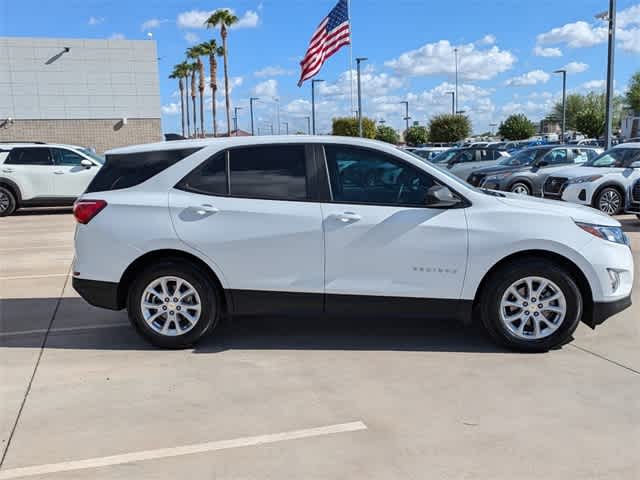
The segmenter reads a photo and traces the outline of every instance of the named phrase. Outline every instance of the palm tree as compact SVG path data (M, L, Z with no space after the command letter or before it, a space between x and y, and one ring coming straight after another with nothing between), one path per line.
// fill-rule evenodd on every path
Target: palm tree
M178 79L179 85L180 96L181 104L181 116L182 136L185 137L185 122L184 99L184 80L188 75L188 66L186 62L182 62L182 63L175 65L169 78L174 79Z
M227 44L228 28L239 21L238 17L233 14L229 9L217 9L205 22L206 28L214 28L218 26L220 27L220 32L223 44L224 77L225 83L225 97L226 107L227 129L227 136L231 136L230 109L229 84L228 73L228 48Z
M204 138L204 92L205 88L204 73L204 66L202 62L200 57L204 54L201 45L195 45L187 50L187 57L196 61L196 66L199 76L199 86L198 84L200 107L200 133Z
M194 137L197 137L197 124L196 101L196 72L198 71L198 67L197 63L190 63L188 64L190 79L191 91L190 93L192 102L193 110ZM188 104L188 98L187 101Z
M216 103L217 81L217 56L223 56L223 48L218 46L216 41L213 39L200 45L202 49L203 55L209 55L210 73L210 86L212 93L212 111L213 133L214 137L217 136L216 113Z

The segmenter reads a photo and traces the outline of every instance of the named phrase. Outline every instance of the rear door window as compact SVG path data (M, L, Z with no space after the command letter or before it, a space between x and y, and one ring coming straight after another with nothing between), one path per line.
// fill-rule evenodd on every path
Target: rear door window
M61 166L80 166L82 162L85 158L78 154L70 150L59 148L52 149L54 158L55 164Z
M107 191L127 188L139 185L183 159L202 149L200 148L189 148L185 149L159 150L155 151L107 155L105 164L100 170L87 189L87 192Z
M190 173L176 185L176 188L186 191L206 195L228 195L228 188L226 162L226 152L219 152L208 159Z
M4 163L9 165L53 166L53 161L50 149L45 147L35 147L33 148L14 148Z
M229 150L229 174L230 194L237 197L288 200L308 200L307 172L305 150L305 145L299 145L271 145L235 148Z

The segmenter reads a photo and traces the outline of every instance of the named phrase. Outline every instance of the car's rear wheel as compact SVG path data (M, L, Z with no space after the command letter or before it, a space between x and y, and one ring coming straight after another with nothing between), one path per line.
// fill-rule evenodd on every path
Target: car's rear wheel
M481 318L486 330L495 342L514 350L528 352L543 352L562 345L568 341L577 327L582 313L582 296L575 282L569 273L548 260L532 258L507 265L494 273L487 283L487 287L480 304Z
M10 190L5 187L0 186L0 217L8 216L12 214L16 209L17 204L15 196Z
M515 182L510 188L510 192L522 195L531 195L531 191L530 186L522 182Z
M195 265L176 261L166 261L147 268L134 279L128 298L128 311L131 322L140 333L153 344L165 348L186 348L192 346L208 333L212 331L218 322L219 304L218 292L204 271Z
M598 193L595 204L596 208L600 210L600 211L609 215L616 215L621 213L624 205L623 195L615 188L611 187L607 187Z

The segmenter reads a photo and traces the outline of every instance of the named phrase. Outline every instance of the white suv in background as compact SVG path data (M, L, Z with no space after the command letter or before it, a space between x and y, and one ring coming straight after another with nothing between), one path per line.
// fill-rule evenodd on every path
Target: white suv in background
M561 170L548 177L543 188L545 198L553 198L594 207L607 214L612 215L620 214L624 211L626 200L626 193L633 182L640 177L640 143L619 144L580 166Z
M20 207L47 206L59 206L72 205L75 200L86 188L104 162L103 158L88 149L76 146L56 144L32 143L0 143L0 216L8 216Z
M317 314L397 318L403 315L460 319L465 323L478 318L495 341L514 349L540 352L567 342L581 320L594 328L608 317L630 306L634 269L631 251L619 222L590 208L474 188L450 174L386 143L346 137L242 137L170 142L107 151L106 164L73 208L77 221L73 286L90 304L113 309L127 308L134 327L155 345L172 348L191 346L214 328L222 316L240 315L295 314L302 322Z

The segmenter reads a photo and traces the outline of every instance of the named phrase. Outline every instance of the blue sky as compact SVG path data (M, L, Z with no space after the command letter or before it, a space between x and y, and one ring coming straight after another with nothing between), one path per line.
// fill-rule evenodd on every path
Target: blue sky
M443 93L453 88L453 47L460 49L459 109L465 110L472 119L475 132L485 131L511 113L524 113L534 120L542 118L561 94L561 79L551 71L567 66L569 90L581 92L602 91L606 70L606 27L593 15L607 9L607 0L539 0L535 3L516 0L452 0L443 2L412 0L351 0L353 55L368 57L363 76L363 113L398 128L402 127L402 100L409 100L412 119L424 124L431 115L450 110L450 98ZM22 0L16 1L0 0L0 35L20 36L145 39L150 31L158 45L164 131L179 131L177 84L167 78L172 66L184 59L184 50L194 42L217 38L219 33L199 27L206 12L222 7L231 8L241 19L241 25L230 32L229 40L232 104L245 108L240 113L239 128L249 129L248 99L252 94L261 98L256 108L256 125L266 132L275 121L276 97L279 101L281 122L289 122L291 131L306 130L305 116L310 114L310 82L298 89L299 61L315 28L337 0L230 0L226 2L162 0ZM319 76L327 81L320 89L317 110L320 131L329 131L332 116L350 114L348 48L343 49L328 61ZM616 91L624 91L632 73L640 68L640 1L618 0L619 27L616 54ZM221 94L217 100L221 108L224 102Z

